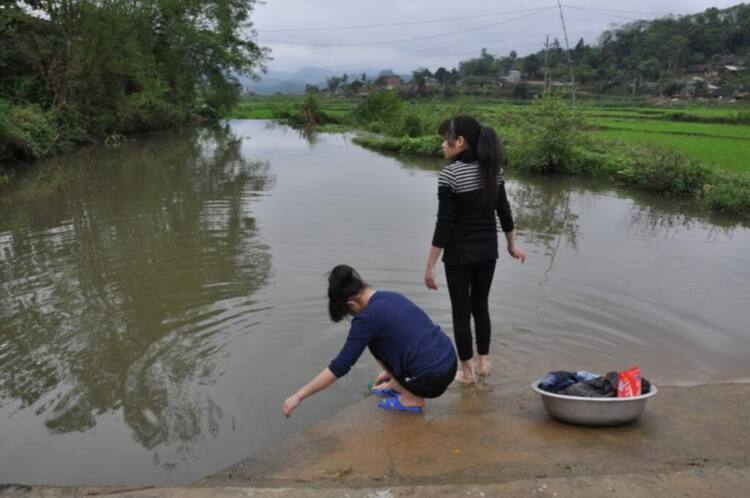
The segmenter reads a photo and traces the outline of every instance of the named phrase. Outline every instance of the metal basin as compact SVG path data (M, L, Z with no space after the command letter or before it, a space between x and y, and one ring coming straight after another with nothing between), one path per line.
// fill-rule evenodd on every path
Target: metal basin
M642 414L647 400L656 395L658 391L655 385L651 382L651 388L649 393L635 397L627 398L590 398L564 395L552 393L543 390L537 387L544 377L540 377L532 384L531 388L541 396L546 410L552 417L563 422L580 425L599 426L612 426L627 423L636 419Z

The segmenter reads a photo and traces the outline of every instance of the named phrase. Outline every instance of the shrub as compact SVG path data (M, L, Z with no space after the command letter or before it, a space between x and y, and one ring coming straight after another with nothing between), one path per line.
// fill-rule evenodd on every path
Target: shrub
M424 136L415 138L409 137L402 137L376 136L366 135L354 137L353 142L359 145L369 148L377 150L398 153L440 157L441 155L441 148L440 150L441 139L436 135Z
M381 90L369 96L354 109L353 113L356 120L361 123L367 123L379 121L391 123L399 119L403 103L394 93L386 90Z
M61 145L58 141L59 135L57 131L56 115L52 112L42 110L38 105L13 105L6 101L0 99L0 161L37 159L51 154Z
M130 96L118 107L117 112L119 123L114 129L120 133L127 133L157 131L168 129L185 123L187 118L186 112L180 108L170 103L165 99L153 94L141 92ZM104 131L108 133L113 131L113 127L105 125Z
M582 118L578 113L570 109L566 103L557 97L546 97L537 99L525 109L507 114L507 120L517 129L509 138L508 157L511 168L519 170L540 173L563 173L572 168L575 161L575 149L584 140L581 132Z
M705 201L710 208L719 211L750 216L750 175L736 175L725 173L721 173L713 176L704 187L703 192Z
M402 129L402 134L411 137L418 137L422 135L422 124L421 119L416 114L410 114L405 117Z
M442 139L436 135L430 135L414 138L409 137L402 139L402 144L400 150L401 153L441 157L442 156L441 145Z
M602 150L598 149L593 143L585 146L575 145L572 151L571 159L566 168L566 172L581 176L606 176L617 172L623 169L628 164L628 158L616 151Z
M628 183L640 186L647 189L675 194L693 194L702 190L710 176L710 170L684 155L674 151L653 147L632 148L628 158L628 164L617 171L617 176Z

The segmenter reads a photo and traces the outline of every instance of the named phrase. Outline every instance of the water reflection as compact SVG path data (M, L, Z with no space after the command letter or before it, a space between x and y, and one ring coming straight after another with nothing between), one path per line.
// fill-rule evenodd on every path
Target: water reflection
M183 446L219 430L223 412L200 388L214 381L216 361L230 339L227 323L237 319L252 306L252 294L266 284L271 270L271 254L259 239L258 228L248 208L253 198L274 186L267 162L250 162L239 154L242 140L225 128L155 138L114 151L92 149L49 166L32 187L33 203L19 195L0 206L0 407L12 405L15 411L43 417L50 432L60 433L93 429L100 414L120 410L138 442L148 448L178 440Z

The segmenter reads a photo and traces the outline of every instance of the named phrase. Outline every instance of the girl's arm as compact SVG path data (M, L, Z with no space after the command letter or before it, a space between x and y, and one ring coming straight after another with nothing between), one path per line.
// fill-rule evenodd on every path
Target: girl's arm
M294 409L300 404L302 400L328 387L338 379L329 368L326 368L294 394L286 399L282 406L282 411L285 416L289 417Z
M524 251L515 244L514 231L514 223L510 206L503 181L498 186L496 211L500 220L502 229L505 235L507 243L507 251L513 258L523 263L526 259L526 255Z
M430 250L427 261L424 279L426 285L428 289L436 290L438 289L437 282L435 275L435 267L440 256L443 250L442 248L433 245Z
M507 249L509 254L515 259L523 263L525 262L526 258L526 254L522 249L515 245L514 234L513 230L505 233L507 244Z
M455 224L456 212L454 193L456 182L455 176L453 172L450 168L446 168L440 175L438 179L438 207L437 220L433 236L431 248L428 257L424 278L424 282L428 289L437 290L437 281L435 277L435 267L443 249L449 241Z

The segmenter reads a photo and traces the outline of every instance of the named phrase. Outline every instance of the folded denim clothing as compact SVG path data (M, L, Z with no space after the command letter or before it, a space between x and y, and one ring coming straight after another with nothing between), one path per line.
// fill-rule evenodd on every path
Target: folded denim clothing
M583 397L616 397L617 392L618 372L609 372L605 376L596 378L573 384L561 391L560 394Z
M595 379L599 376L598 375L587 371L579 371L575 372L563 371L554 371L549 373L539 382L539 388L552 393L560 393L571 386L584 381Z
M562 371L553 371L555 372L550 372L539 382L539 388L546 391L554 393L558 393L560 390L565 389L579 381L574 372Z

